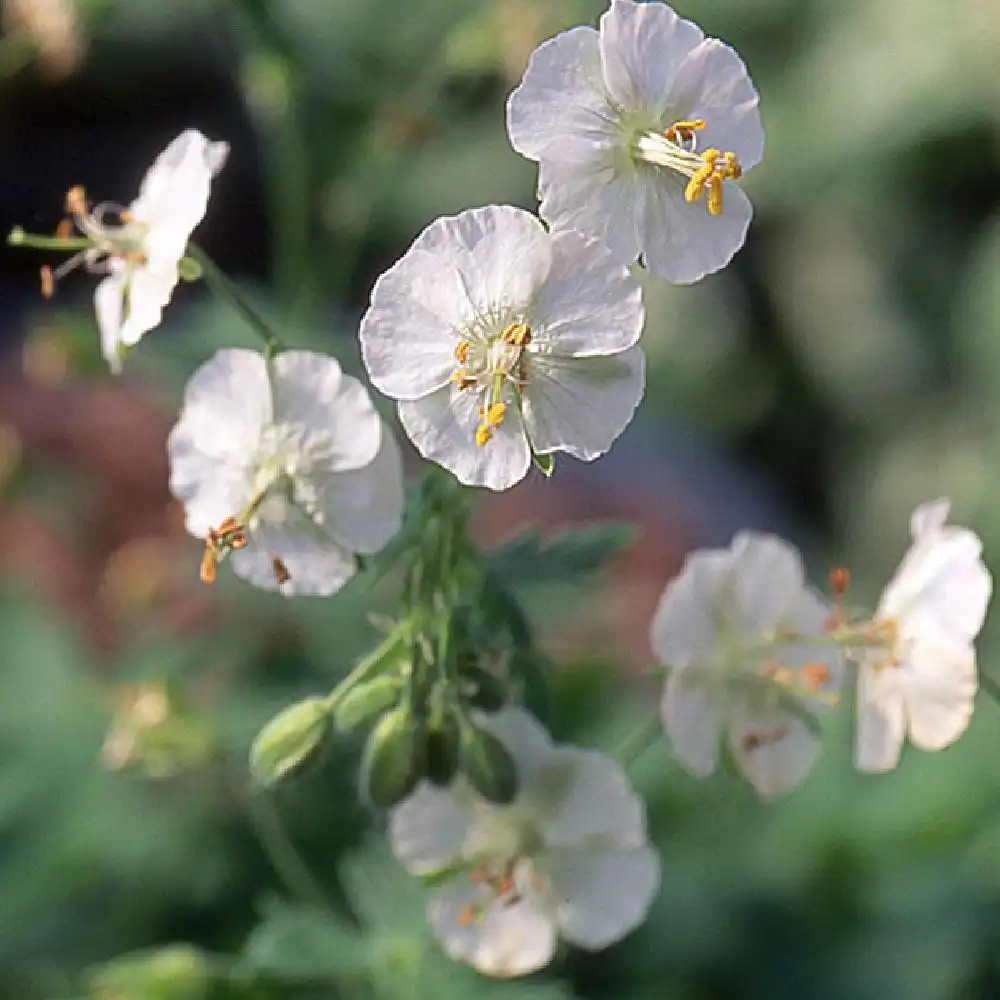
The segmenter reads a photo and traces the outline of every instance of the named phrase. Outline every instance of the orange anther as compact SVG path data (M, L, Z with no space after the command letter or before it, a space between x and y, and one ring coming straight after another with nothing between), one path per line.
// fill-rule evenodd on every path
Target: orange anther
M813 690L817 690L831 680L831 673L828 667L820 661L814 661L806 664L803 668L801 672L807 686Z
M275 556L272 560L272 566L276 580L279 586L288 582L291 578L291 574L282 560ZM245 546L245 538L243 542Z
M850 586L851 576L849 569L843 566L837 566L832 569L829 576L830 584L835 597L839 600L845 596Z
M73 236L74 230L74 225L72 221L68 219L63 219L58 224L55 231L55 237L58 239L68 239Z
M458 916L457 920L459 925L464 928L469 926L477 920L479 913L478 908L471 904L463 907Z
M54 295L55 287L55 279L51 267L44 265L40 268L41 292L44 298L49 299Z
M67 193L65 200L65 208L68 213L72 215L81 215L86 214L87 208L87 202L85 190L81 185L74 185Z
M464 365L467 361L471 345L468 340L462 340L455 349L454 356L459 363Z
M202 558L200 569L200 578L203 583L210 584L215 583L217 572L217 557L210 545L206 545Z

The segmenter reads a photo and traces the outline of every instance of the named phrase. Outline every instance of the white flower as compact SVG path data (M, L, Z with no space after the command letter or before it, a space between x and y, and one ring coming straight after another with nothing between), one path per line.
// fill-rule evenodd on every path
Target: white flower
M518 976L540 969L552 959L559 937L588 950L599 950L622 938L642 922L659 885L659 858L647 842L644 807L617 762L597 752L552 743L538 722L522 709L509 708L487 719L486 725L513 753L520 780L518 795L509 806L496 806L483 799L461 778L445 791L425 782L390 814L390 834L394 852L408 870L421 875L454 869L429 903L428 918L447 955L492 976Z
M661 707L664 727L679 758L694 775L706 776L716 769L721 735L726 731L730 750L739 769L762 797L772 798L792 789L804 780L818 753L818 740L813 731L812 714L827 708L842 679L843 659L835 648L808 642L811 636L821 642L831 608L805 583L800 555L792 546L776 537L741 531L726 550L700 550L689 556L681 573L665 589L652 624L651 645L662 662L671 668Z
M179 278L179 262L184 255L190 235L205 214L211 179L222 169L228 154L228 143L210 141L197 130L188 129L175 138L158 157L143 179L138 198L127 207L103 202L89 211L85 194L78 186L67 195L67 209L79 229L93 244L54 271L42 270L48 295L53 282L81 263L108 274L95 291L95 307L102 340L102 351L112 371L120 374L123 349L134 346L145 333L157 326Z
M359 381L343 374L335 359L306 351L285 351L268 361L252 350L221 350L194 374L186 387L183 411L168 440L171 491L184 502L188 531L207 542L203 575L211 579L217 559L228 556L237 575L260 587L289 594L328 595L338 590L355 571L355 553L372 553L382 548L399 529L403 503L401 463L398 448Z
M992 587L991 577L982 560L980 539L969 529L946 525L950 501L941 500L918 507L910 518L913 543L882 596L872 625L874 634L884 640L883 647L870 649L858 664L856 765L865 772L885 771L897 765L905 735L920 749L939 750L954 742L967 728L977 687L976 656L972 642L982 626Z
M596 30L583 26L564 32L542 44L533 54L522 83L508 101L508 131L515 150L539 164L540 215L556 229L574 229L603 240L623 263L631 263L641 255L650 272L675 283L690 283L725 266L743 243L752 213L750 202L734 181L763 158L764 135L758 112L758 95L738 54L720 41L704 37L700 27L679 17L664 3L614 0Z
M490 206L435 220L416 240L404 257L377 281L360 332L363 356L374 386L397 401L401 422L421 454L450 470L461 482L499 490L512 486L527 474L533 455L564 451L587 462L604 453L627 425L644 392L644 356L637 344L644 317L639 286L599 243L569 232L551 235L532 214L508 206Z

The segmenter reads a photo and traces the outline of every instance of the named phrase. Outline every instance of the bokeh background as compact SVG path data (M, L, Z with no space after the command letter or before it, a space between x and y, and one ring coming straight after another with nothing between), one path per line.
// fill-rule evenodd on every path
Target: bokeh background
M655 745L633 767L664 862L663 888L644 927L602 955L566 954L546 973L521 983L490 983L440 957L424 926L422 889L401 873L383 846L381 818L357 802L358 741L340 740L321 763L272 795L250 795L245 760L251 737L274 712L300 695L327 690L377 635L365 614L392 609L392 591L348 588L334 600L285 602L226 578L212 590L197 583L198 551L167 491L164 443L187 376L220 345L254 346L251 332L200 287L181 287L165 319L113 380L100 358L87 276L72 276L49 303L38 294L39 253L2 249L0 280L0 997L20 1000L322 997L699 1000L761 997L935 1000L1000 997L1000 709L983 693L965 739L941 755L907 751L897 773L863 778L850 768L850 699L829 719L825 755L802 790L766 806L728 772L698 783ZM590 467L563 460L551 482L536 475L505 495L477 500L477 534L488 547L524 528L618 519L639 525L636 543L589 585L521 591L554 664L551 724L559 737L612 749L656 709L646 632L657 596L692 546L723 544L742 526L777 530L802 546L818 583L836 562L854 570L854 602L871 605L907 542L907 515L919 501L951 495L956 518L981 533L994 572L1000 570L1000 12L997 0L684 0L678 10L741 51L761 93L768 154L745 182L757 208L748 243L729 269L690 288L647 284L649 389L639 416L607 457ZM502 107L536 43L602 13L593 0L3 0L0 46L0 223L48 233L59 221L64 191L81 182L96 199L130 200L153 156L187 125L232 144L198 240L281 328L288 344L328 351L357 372L356 328L374 279L435 216L494 201L533 207L534 168L508 148ZM999 625L986 625L981 670L1000 679ZM284 839L289 838L314 875L305 881Z

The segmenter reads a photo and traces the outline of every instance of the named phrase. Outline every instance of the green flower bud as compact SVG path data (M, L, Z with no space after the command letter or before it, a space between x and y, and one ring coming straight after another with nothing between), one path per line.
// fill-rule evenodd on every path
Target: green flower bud
M352 688L339 700L334 713L337 730L344 732L369 724L377 717L396 704L399 698L403 680L397 677L381 676Z
M193 282L199 280L203 274L203 268L199 261L192 257L184 256L178 263L178 271L180 279L185 282Z
M498 738L488 731L468 724L462 727L461 740L461 769L472 786L487 800L500 805L511 803L518 789L518 778L514 762L508 750Z
M414 788L425 772L426 735L424 727L413 720L408 706L400 706L385 714L374 727L366 744L362 766L363 786L371 803L381 808L389 808L405 798Z
M264 784L272 784L287 776L302 766L319 751L329 730L330 720L325 698L311 697L290 706L273 718L259 733L252 746L250 756L250 769L255 779Z
M470 706L489 712L494 712L503 707L507 699L507 691L506 686L502 680L494 674L476 665L465 668L463 672L463 691L465 695L465 699Z
M437 786L447 786L452 782L459 770L461 751L461 732L459 724L453 715L449 714L444 716L428 730L426 742L426 777Z
M98 1000L203 1000L209 995L212 981L212 969L208 958L193 946L177 944L158 949L125 955L84 972L88 995Z

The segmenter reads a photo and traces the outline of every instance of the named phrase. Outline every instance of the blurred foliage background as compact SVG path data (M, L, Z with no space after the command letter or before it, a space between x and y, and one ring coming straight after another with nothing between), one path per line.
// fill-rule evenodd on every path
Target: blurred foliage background
M210 592L196 582L198 552L167 492L163 444L188 374L220 345L253 344L251 333L199 288L181 287L162 327L144 341L120 381L103 370L85 277L70 279L52 304L38 298L38 254L3 249L0 287L0 997L12 1000L195 1000L202 997L667 998L984 998L1000 996L1000 709L983 695L966 738L938 756L908 751L897 773L865 779L851 770L849 702L830 721L826 754L802 791L765 807L731 774L696 783L657 745L633 766L664 861L663 889L644 927L602 955L568 954L547 973L519 983L491 983L441 957L424 926L422 888L400 872L380 841L383 819L357 803L357 742L342 739L317 766L269 796L249 792L245 754L256 729L294 697L328 689L377 635L365 614L391 608L392 588L349 587L334 600L284 602L227 579ZM524 589L542 643L555 659L551 725L559 737L611 749L655 709L657 690L639 675L650 658L645 632L658 594L692 546L725 543L738 527L772 528L803 544L819 583L831 562L852 566L858 603L872 603L907 542L907 516L918 501L950 494L957 520L975 526L1000 571L1000 404L1000 7L995 0L687 0L678 10L740 50L761 93L768 154L745 182L757 209L748 244L728 270L691 288L647 284L649 391L638 418L607 457L590 468L562 460L557 475L478 502L477 531L489 546L522 527L615 518L639 524L640 535L597 585ZM329 351L358 371L355 331L374 279L433 217L491 201L533 207L534 167L508 148L502 106L537 42L604 9L592 0L4 0L0 51L0 223L46 232L58 223L64 191L83 182L96 199L130 200L155 153L189 124L233 145L198 238L285 331L288 344ZM987 623L980 666L1000 678L999 625ZM314 874L299 871L289 840Z

